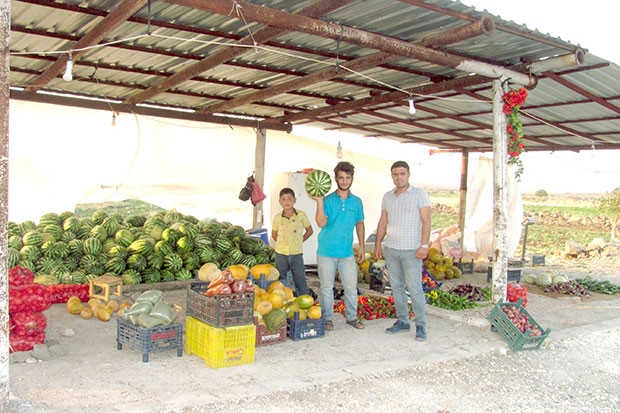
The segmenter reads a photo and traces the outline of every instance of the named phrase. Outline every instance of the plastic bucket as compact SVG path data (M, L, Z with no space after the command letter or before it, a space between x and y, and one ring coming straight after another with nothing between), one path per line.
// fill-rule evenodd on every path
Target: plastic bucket
M269 245L269 240L268 233L267 229L257 229L253 230L249 230L248 232L248 236L261 239L266 245Z

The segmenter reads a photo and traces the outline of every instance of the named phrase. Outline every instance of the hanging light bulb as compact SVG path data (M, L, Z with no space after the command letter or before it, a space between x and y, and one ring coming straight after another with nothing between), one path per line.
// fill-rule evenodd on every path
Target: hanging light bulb
M416 111L416 109L414 103L414 99L410 97L408 100L409 104L409 114L411 115L415 115Z
M338 159L341 159L343 157L342 146L340 140L338 143L336 155Z
M69 58L66 63L66 69L64 74L63 75L63 80L69 82L73 80L72 72L73 66L72 55L70 51L69 56Z
M113 112L111 126L116 126L116 112Z

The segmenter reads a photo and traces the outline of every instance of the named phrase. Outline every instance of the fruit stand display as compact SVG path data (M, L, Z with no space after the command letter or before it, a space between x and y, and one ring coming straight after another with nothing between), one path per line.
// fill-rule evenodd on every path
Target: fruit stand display
M165 282L192 279L203 264L209 262L222 269L235 264L243 264L249 267L273 262L274 250L260 239L252 237L240 226L214 220L203 220L171 210L124 217L119 214L98 210L89 217L79 217L70 212L44 214L37 223L30 221L8 223L8 246L7 253L8 267L20 266L31 270L35 275L35 283L48 285L57 284L71 285L84 284L104 274L121 278L124 285Z
M254 286L248 278L249 270L246 266L232 266L223 270L215 269L211 264L206 282L194 283L188 286L187 295L186 342L186 352L203 358L208 366L212 368L227 367L253 363L255 352L256 328L253 322ZM203 270L198 272L200 277L205 275Z
M183 329L181 324L173 322L175 317L174 311L163 299L163 292L159 290L149 290L142 293L131 306L125 307L117 321L117 349L121 350L124 345L143 353L143 362L148 362L150 353L167 350L176 350L178 358L182 356Z
M310 295L302 295L295 297L291 288L285 284L286 279L280 280L278 271L272 264L256 266L249 270L255 282L255 296L254 311L255 321L262 335L256 340L262 344L270 344L285 341L287 336L295 341L312 338L324 337L325 332L321 309ZM271 340L264 339L267 336L272 336ZM265 280L263 285L260 280ZM264 326L266 330L260 327Z

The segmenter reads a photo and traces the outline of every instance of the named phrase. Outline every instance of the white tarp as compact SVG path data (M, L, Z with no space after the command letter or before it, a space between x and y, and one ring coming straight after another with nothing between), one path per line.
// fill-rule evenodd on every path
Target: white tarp
M251 228L253 207L250 201L244 202L238 199L239 192L254 169L256 138L255 129L123 114L116 117L116 125L112 126L112 112L108 112L11 100L9 142L9 220L16 222L32 220L38 223L40 216L47 212L73 211L76 204L107 202L137 199L200 218L213 218ZM271 227L270 197L281 188L270 188L274 178L278 173L299 171L305 168L324 169L331 174L338 160L335 146L291 134L267 130L264 192L269 197L263 204L266 229ZM375 229L379 218L381 197L393 185L390 175L390 164L406 153L406 145L389 160L357 153L344 143L344 159L356 165L355 181L351 190L364 200L367 234ZM412 182L421 185L414 170ZM415 168L414 160L404 157Z
M493 230L493 160L480 156L477 171L469 178L466 201L466 211L465 226L463 238L463 246L466 251L475 251L482 257L488 257L492 255L494 237ZM523 207L522 196L514 176L514 167L509 167L508 172L508 188L507 234L508 238L506 256L512 256L519 244L521 235L523 216Z

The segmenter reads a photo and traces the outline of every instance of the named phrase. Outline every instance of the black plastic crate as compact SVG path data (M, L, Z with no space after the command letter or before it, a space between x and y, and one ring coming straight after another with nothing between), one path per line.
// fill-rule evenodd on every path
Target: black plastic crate
M469 261L465 261L462 259L460 259L455 262L455 264L459 269L461 272L461 274L473 274L474 270L474 260L472 259Z
M148 362L150 353L158 351L171 350L176 349L178 358L182 356L183 348L183 332L182 325L178 323L173 323L167 326L159 326L151 328L147 328L139 326L135 326L129 322L117 317L117 349L121 350L124 345L143 354L143 362Z
M186 314L215 327L239 326L253 323L254 296L254 292L235 293L226 295L214 295L209 297L204 294L208 288L207 283L191 283L188 287Z
M507 282L511 282L513 281L519 283L521 278L522 269L509 269L511 268L507 269ZM491 282L492 274L492 266L489 266L487 272L487 282L489 283Z
M530 258L532 258L531 265L534 266L545 266L545 255L534 255Z

